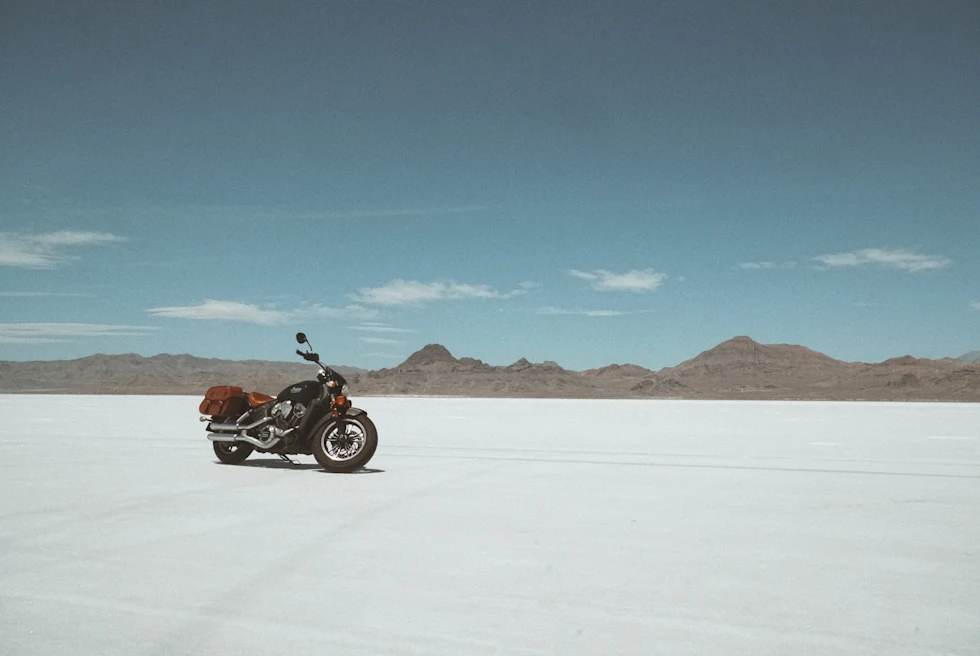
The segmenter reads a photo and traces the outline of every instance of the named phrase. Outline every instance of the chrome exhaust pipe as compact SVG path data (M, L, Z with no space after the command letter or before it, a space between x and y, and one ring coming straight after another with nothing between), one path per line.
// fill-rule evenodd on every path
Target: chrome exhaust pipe
M212 431L224 431L233 432L251 430L258 427L272 422L273 418L269 417L265 417L249 425L227 424L211 424L210 429Z
M231 434L224 434L208 433L208 439L215 442L244 442L263 449L269 449L277 445L281 439L277 436L265 441L247 435Z
M238 433L213 433L209 432L207 436L209 440L219 442L244 442L263 449L269 449L277 445L281 439L293 432L296 428L291 428L285 431L281 431L273 427L274 435L264 441L255 437Z

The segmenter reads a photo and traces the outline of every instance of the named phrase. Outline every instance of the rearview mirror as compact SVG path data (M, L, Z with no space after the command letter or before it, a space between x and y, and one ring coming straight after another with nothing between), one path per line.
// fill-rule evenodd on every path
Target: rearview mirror
M307 338L305 334L301 332L300 332L296 334L296 339L299 344L303 344L307 343Z

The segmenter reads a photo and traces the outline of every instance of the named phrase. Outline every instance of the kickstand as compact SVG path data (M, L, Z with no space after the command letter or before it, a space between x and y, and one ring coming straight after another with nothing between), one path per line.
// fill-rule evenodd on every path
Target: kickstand
M298 466L300 463L294 461L290 459L287 455L283 454L277 454L281 459L289 463L294 466Z

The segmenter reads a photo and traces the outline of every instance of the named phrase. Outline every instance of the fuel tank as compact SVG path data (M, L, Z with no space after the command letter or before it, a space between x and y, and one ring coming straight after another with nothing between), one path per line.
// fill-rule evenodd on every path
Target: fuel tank
M278 402L288 400L295 404L300 403L308 407L313 400L319 397L322 385L317 381L302 381L291 385L281 391L275 400Z

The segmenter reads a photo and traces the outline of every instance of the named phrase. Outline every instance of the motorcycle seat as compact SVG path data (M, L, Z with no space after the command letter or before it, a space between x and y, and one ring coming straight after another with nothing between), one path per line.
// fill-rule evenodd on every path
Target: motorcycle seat
M254 408L274 400L276 398L259 392L250 392L248 395L248 399L249 405Z

